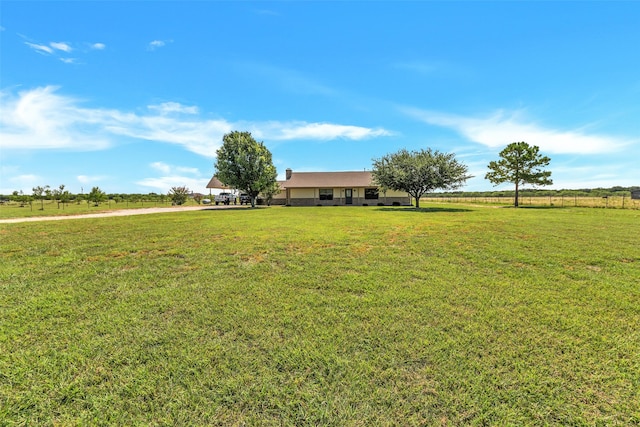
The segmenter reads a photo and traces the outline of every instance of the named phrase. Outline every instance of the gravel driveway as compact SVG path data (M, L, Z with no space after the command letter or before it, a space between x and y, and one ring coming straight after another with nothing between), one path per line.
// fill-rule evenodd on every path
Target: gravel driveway
M219 206L199 206L177 207L146 208L117 210L105 212L73 215L61 216L51 216L31 217L4 219L0 219L0 223L15 223L39 221L49 221L75 219L90 218L96 218L120 216L127 216L160 213L175 212L222 209L245 209L248 207L244 207L229 205L230 206L221 205Z

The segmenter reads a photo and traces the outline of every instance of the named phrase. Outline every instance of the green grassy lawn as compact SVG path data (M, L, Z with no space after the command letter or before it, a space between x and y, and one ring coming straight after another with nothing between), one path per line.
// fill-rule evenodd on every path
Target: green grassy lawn
M359 207L271 208L199 211L153 215L0 225L0 425L450 425L640 425L640 211L583 209L516 209L424 204L426 209Z

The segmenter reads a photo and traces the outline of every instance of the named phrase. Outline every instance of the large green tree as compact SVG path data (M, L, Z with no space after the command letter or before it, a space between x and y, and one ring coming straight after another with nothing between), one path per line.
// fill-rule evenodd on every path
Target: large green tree
M423 195L436 189L449 190L456 189L463 185L470 177L467 166L455 159L455 153L444 153L430 149L416 151L409 151L402 149L397 152L373 160L373 167L372 174L375 183L384 189L390 189L398 191L407 191L415 200L416 208L419 208L420 199Z
M276 181L277 171L272 162L272 155L263 142L258 142L252 137L250 132L234 131L223 136L223 145L216 151L217 159L214 166L216 170L215 176L223 183L228 186L242 191L250 196L252 207L255 207L257 196L263 191L270 188Z
M496 161L491 161L487 167L491 170L484 177L495 185L506 183L511 183L515 184L515 189L514 206L519 207L519 188L527 183L536 186L550 185L554 182L550 179L551 172L542 169L550 164L550 158L539 153L539 147L525 142L515 142L510 144L499 153L500 160Z

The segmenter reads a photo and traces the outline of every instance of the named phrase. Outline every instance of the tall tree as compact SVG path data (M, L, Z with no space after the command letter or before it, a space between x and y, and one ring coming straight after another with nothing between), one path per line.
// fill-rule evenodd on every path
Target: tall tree
M515 184L515 189L514 206L519 207L519 188L527 183L536 186L552 185L553 181L549 178L552 172L543 170L550 162L550 158L539 154L539 146L532 146L525 142L515 142L510 144L499 153L501 159L497 161L491 161L487 167L491 170L484 177L496 186L506 182Z
M471 176L467 174L468 170L467 166L457 161L454 153L444 153L430 149L416 151L409 151L402 149L395 153L389 154L377 159L373 159L373 168L372 173L375 183L384 189L390 189L398 191L407 191L415 200L417 209L419 206L420 198L425 194L437 189L449 190L456 189L463 185Z
M272 162L272 155L263 142L258 142L252 137L250 132L234 131L223 136L223 145L216 151L217 159L214 165L216 171L215 176L223 183L228 186L242 191L250 196L252 207L255 207L257 196L276 182L277 171Z

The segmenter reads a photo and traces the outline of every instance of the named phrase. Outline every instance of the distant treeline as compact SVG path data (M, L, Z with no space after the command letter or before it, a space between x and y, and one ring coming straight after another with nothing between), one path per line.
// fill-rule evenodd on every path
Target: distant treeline
M46 191L40 196L22 194L18 192L8 195L4 195L0 194L0 201L9 201L22 203L26 203L41 199L47 201L57 201L65 203L78 203L89 200L89 194L81 193L76 194L67 192ZM170 197L165 194L152 193L143 194L131 194L119 193L105 194L103 201L111 201L116 203L127 202L159 202L161 203L170 201ZM203 196L198 194L193 194L192 197L197 198Z
M608 196L631 197L631 191L640 190L640 186L625 187L617 186L609 188L579 189L565 189L559 190L537 189L525 189L519 191L519 197L559 197L563 196L576 197L603 197ZM515 197L515 191L503 191L488 191L478 192L460 191L431 193L423 197L435 197Z

